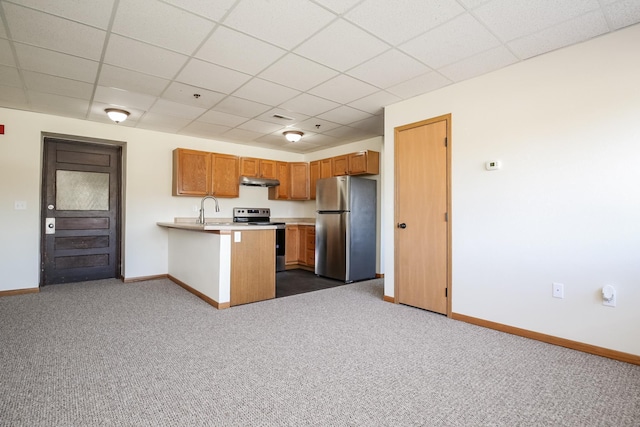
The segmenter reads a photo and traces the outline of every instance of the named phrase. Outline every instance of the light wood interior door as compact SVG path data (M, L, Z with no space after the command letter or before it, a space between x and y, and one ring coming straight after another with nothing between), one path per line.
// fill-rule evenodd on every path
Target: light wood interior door
M395 289L397 302L444 314L450 313L449 292L449 275L450 263L448 210L449 206L449 174L448 139L450 116L444 116L438 118L396 128L395 133L395 192L396 196L395 211Z

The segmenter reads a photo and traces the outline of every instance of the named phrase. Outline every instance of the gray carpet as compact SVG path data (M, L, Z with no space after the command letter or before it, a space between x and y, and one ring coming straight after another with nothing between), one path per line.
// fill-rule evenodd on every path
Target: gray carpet
M0 426L395 426L640 426L640 366L631 365L454 321L435 314L382 301L382 280L369 281L218 311L167 280L127 284L112 280L45 287L41 293L0 298Z

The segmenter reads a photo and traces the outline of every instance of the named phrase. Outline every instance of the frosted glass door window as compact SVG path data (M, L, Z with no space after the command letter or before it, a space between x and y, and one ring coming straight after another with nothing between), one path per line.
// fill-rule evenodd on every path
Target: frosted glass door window
M100 173L76 171L56 170L56 210L78 210L82 211L89 210L109 210L109 173Z

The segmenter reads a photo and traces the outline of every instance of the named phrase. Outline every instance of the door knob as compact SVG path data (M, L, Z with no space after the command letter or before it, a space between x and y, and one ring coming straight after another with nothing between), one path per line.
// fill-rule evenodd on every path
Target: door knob
M404 223L398 223L397 226L399 228L404 229L406 228L406 224Z

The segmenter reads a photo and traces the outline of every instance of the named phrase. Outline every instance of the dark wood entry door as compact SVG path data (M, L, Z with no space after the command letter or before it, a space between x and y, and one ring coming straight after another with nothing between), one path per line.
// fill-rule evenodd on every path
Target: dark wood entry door
M121 147L116 146L69 141L47 137L44 141L44 163L42 196L41 251L41 285L120 277L120 229Z

